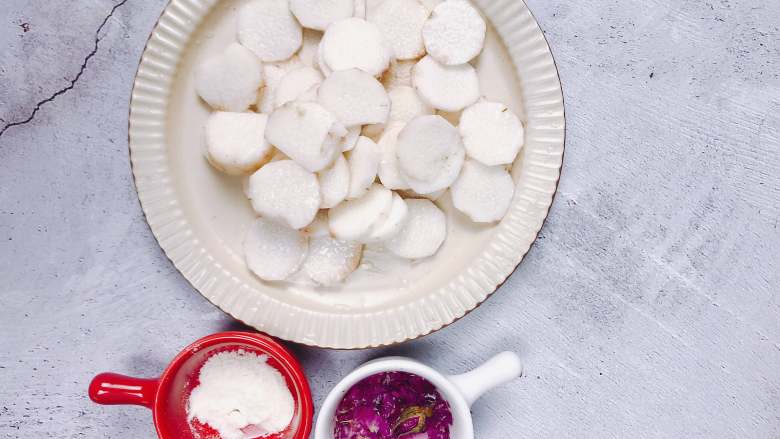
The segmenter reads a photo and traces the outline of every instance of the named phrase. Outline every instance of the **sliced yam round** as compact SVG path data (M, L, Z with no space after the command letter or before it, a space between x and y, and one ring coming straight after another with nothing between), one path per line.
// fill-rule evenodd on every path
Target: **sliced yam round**
M335 162L329 167L319 172L318 177L322 199L320 208L325 209L331 208L342 202L347 197L350 186L350 178L349 165L346 159L340 154Z
M305 66L291 71L282 77L276 88L275 95L275 106L279 107L289 102L300 100L313 100L310 98L316 98L316 93L313 93L321 83L323 79L322 74L314 68ZM307 94L310 99L306 99Z
M413 86L412 77L413 68L417 64L418 60L403 60L397 61L395 60L391 62L389 69L382 76L381 81L386 88L390 89L397 86Z
M465 109L461 117L459 128L468 156L488 166L513 163L524 142L524 128L516 114L500 103L483 101L475 104Z
M196 68L194 74L196 93L215 110L220 110L238 112L244 111L257 100L259 90L263 83L263 72L262 63L251 51L236 43L232 43L221 53L203 60Z
M393 192L379 184L374 184L363 197L345 201L329 210L329 227L332 235L339 239L358 242L363 242L369 237L375 224L384 219L389 213L392 206Z
M361 126L355 126L347 129L347 134L342 140L341 144L341 148L342 152L347 152L352 150L356 145L359 138L361 134L362 128Z
M311 280L320 285L329 286L341 282L356 269L360 262L362 254L362 244L349 241L340 240L327 235L310 237L308 255L302 266L302 270Z
M358 69L351 69L335 72L327 77L319 87L318 96L318 102L333 113L341 124L349 128L362 125L380 123L385 123L389 117L390 107L390 100L386 91L379 81L370 75Z
M380 159L380 152L377 144L370 139L366 137L361 136L353 150L347 153L347 159L349 166L349 190L347 196L348 199L354 199L363 196L369 189L376 178Z
M484 19L468 0L448 0L436 6L422 29L422 34L427 52L441 63L447 65L457 65L467 63L478 55L484 47L487 27Z
M384 242L394 237L400 232L408 218L408 208L404 199L398 194L394 192L392 206L386 218L380 221L372 228L372 232L367 240L369 242Z
M404 178L412 189L421 194L428 194L448 187L455 181L462 167L465 157L465 150L460 136L457 129L439 115L430 115L417 117L411 121L400 131L396 143L396 152L400 171Z
M264 136L268 116L264 114L247 113L216 112L211 114L206 124L205 131L206 135L207 159L215 168L231 175L242 175L255 171L269 159L273 149Z
M434 203L426 199L405 199L408 210L407 218L403 227L393 238L385 242L385 247L398 256L409 259L418 259L428 257L436 253L446 237L447 228L445 215Z
M513 198L515 186L511 176L503 166L487 166L472 160L467 160L464 165L461 174L450 189L454 206L460 211L469 216L474 222L487 223L501 220L507 212Z
M353 17L335 22L327 28L323 37L320 63L325 65L334 72L356 68L376 77L382 74L389 66L391 51L385 42L380 31L376 25L360 18Z
M395 123L389 126L384 132L379 140L378 145L380 152L380 161L378 171L378 177L382 184L389 189L406 189L409 187L399 168L396 149L397 137L406 124Z
M247 266L253 273L263 280L272 281L284 280L296 272L306 258L308 250L308 239L300 232L285 225L266 218L257 218L247 232L243 245Z
M289 0L289 5L290 9L303 27L316 30L323 31L327 29L329 25L337 21L353 16L355 3L354 0Z
M441 64L429 55L419 61L413 69L412 76L414 87L425 101L434 108L450 112L457 112L476 102L480 97L479 80L474 67L468 64L449 66Z
M336 121L334 115L317 103L309 102L290 102L277 109L270 115L266 129L266 139L293 160L310 172L317 172L329 166L336 158L340 152L340 140L343 135L336 132L340 125Z
M264 62L279 61L287 59L298 51L302 43L302 28L289 9L288 0L252 0L239 8L237 23L237 36L240 43L251 51Z
M291 160L282 160L265 164L249 178L248 196L255 211L262 216L284 223L293 229L300 229L311 223L318 211L321 203L321 197L319 184L316 174L309 172Z
M330 76L334 71L324 63L322 52L322 48L323 46L321 41L314 59L315 67L318 67L325 77Z
M428 18L430 11L418 0L385 0L368 15L368 20L377 25L387 43L390 47L396 59L402 60L417 59L425 53L425 49L422 34L423 26Z

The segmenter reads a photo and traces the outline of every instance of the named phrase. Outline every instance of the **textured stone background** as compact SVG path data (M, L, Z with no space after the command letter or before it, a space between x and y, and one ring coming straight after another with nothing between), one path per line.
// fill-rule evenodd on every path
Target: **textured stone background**
M501 349L514 349L524 357L527 376L481 399L474 409L478 438L780 438L780 119L780 2L773 0L529 0L530 5L547 34L560 69L567 104L568 138L561 189L542 233L524 263L493 298L461 322L435 335L392 349L357 352L335 352L296 348L309 372L318 402L339 377L367 358L389 353L410 354L446 371L462 371ZM0 9L0 334L0 438L152 438L151 415L141 408L97 407L84 396L89 378L103 369L154 377L180 348L200 336L237 326L193 291L162 254L145 223L131 181L126 142L128 96L139 55L165 0L79 1L3 0Z

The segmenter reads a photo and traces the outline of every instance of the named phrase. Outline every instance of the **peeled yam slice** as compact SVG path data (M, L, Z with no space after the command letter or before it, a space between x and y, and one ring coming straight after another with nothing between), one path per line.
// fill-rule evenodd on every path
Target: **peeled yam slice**
M418 0L385 0L368 15L369 21L376 24L393 52L395 58L401 60L417 59L425 53L425 49L422 34L423 27L430 13L428 9Z
M259 89L263 84L263 70L261 62L253 53L237 43L232 43L221 53L215 56L204 59L195 70L195 89L199 96L214 109L227 111L240 112L245 110L256 101Z
M464 165L461 174L450 189L454 206L459 210L469 216L473 221L483 223L498 221L504 217L511 203L514 193L515 186L511 176L503 166L487 166L472 160L467 160Z
M312 280L316 283L325 286L332 285L342 281L357 268L361 258L363 246L359 243L340 240L327 235L323 235L310 238L308 256L303 264L302 271Z
M302 233L285 225L266 218L258 218L250 227L247 233L243 244L246 262L249 269L262 279L269 281L278 281L286 279L297 271L305 259L308 251L308 240Z
M370 75L358 69L350 69L335 72L326 78L320 86L318 93L318 102L333 113L341 124L349 128L361 125L380 123L385 123L389 117L390 107L390 98L380 82Z
M380 152L378 146L371 139L361 136L358 140L354 149L347 154L347 159L349 166L350 183L347 198L352 199L358 198L364 195L369 189L376 178L380 159Z
M436 253L446 237L447 228L445 215L434 203L426 199L405 199L408 210L408 217L402 229L391 239L385 242L386 248L398 256L409 259L418 259L427 257Z
M205 128L206 136L207 158L214 167L228 174L235 175L242 175L257 170L269 157L273 149L264 136L268 116L264 114L248 113L214 112L208 119Z
M325 65L329 70L336 71L357 68L375 77L381 75L389 66L391 51L386 44L378 27L374 24L360 18L353 17L335 22L327 28L323 37L320 63Z
M524 142L524 131L523 126L516 114L500 103L486 101L477 103L465 109L461 117L459 128L468 156L488 166L513 163Z
M251 176L249 180L248 196L255 211L262 216L284 223L293 229L299 229L311 223L318 211L321 203L321 197L319 183L316 175L306 170L291 160L282 160L266 164Z
M374 184L366 194L359 198L343 202L329 210L329 227L331 232L336 238L349 241L363 242L369 237L374 226L388 216L392 208L393 192L379 184Z
M430 56L426 56L415 65L412 75L414 86L422 98L435 108L450 112L459 111L476 102L480 96L478 76L473 66L465 64L451 66L443 65Z
M405 125L400 123L396 123L390 125L384 132L379 140L378 145L380 152L380 161L378 171L378 176L382 184L389 189L405 189L409 187L399 168L396 150L396 144L398 135Z
M333 72L333 70L325 64L323 60L322 49L322 42L320 42L315 58L314 62L316 67L320 69L324 76L330 76Z
M346 133L336 121L334 115L317 103L311 102L291 102L277 109L270 115L266 129L266 139L292 159L310 172L317 172L329 166L336 158L340 152L340 140Z
M396 144L396 152L400 171L404 178L412 189L421 194L427 194L449 187L456 179L464 162L465 150L460 136L457 129L439 115L430 115L417 117L408 123L400 132Z
M252 0L239 8L237 23L237 36L240 43L251 51L264 62L287 60L302 46L302 28L289 9L288 0Z
M457 65L467 63L478 55L482 50L484 46L487 28L486 23L478 11L472 6L468 0L448 0L436 6L422 29L422 34L427 52L441 63L447 65Z
M289 5L290 9L303 27L322 31L326 30L331 23L353 16L355 4L355 0L289 0Z
M289 102L300 100L305 100L307 93L310 98L316 98L316 93L313 93L321 83L323 79L322 74L314 68L305 66L291 71L285 75L279 82L276 88L275 95L275 106L279 107Z
M318 173L318 179L322 198L320 208L325 209L331 208L342 202L347 196L350 186L350 175L348 161L340 154L335 162L328 168L323 170Z
M375 224L367 241L372 242L382 242L392 238L399 233L405 224L408 218L408 208L404 199L398 194L394 192L392 205L390 211L385 219Z

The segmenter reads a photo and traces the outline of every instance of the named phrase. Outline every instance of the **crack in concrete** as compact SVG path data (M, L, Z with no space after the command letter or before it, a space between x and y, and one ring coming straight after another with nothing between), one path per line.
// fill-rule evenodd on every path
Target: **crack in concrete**
M58 97L73 89L86 69L89 60L97 53L101 39L100 35L103 29L118 8L124 5L129 0L123 0L114 6L103 20L95 33L94 47L87 55L84 59L77 74L70 80L70 84L37 103L28 117L22 120L9 123L4 126L0 130L0 138L11 127L24 125L34 120L36 115L43 105L53 101Z

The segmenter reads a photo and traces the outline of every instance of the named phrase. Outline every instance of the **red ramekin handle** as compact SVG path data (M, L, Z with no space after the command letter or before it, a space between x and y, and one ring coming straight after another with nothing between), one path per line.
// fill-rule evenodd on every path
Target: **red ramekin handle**
M137 405L152 408L155 396L159 383L158 379L143 379L135 378L113 373L102 373L94 377L89 387L89 395L91 400L99 404L108 405Z

